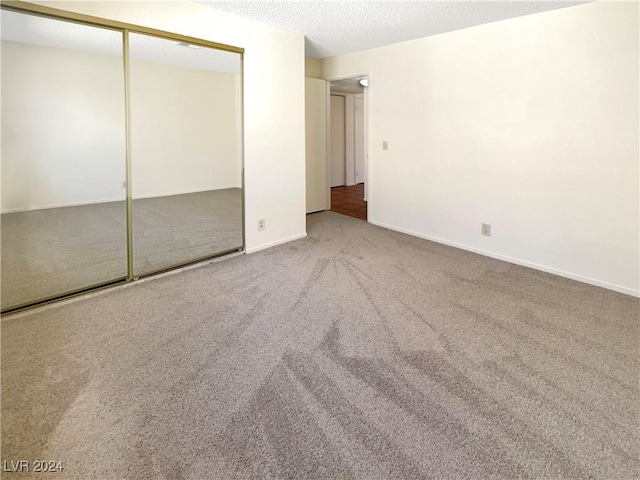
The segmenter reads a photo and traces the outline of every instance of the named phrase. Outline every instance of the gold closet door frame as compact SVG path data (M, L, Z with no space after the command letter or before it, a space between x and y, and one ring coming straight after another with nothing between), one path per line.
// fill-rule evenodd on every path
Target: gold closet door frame
M243 48L228 45L156 29L102 18L35 4L17 0L1 0L0 4L3 9L26 13L75 22L100 27L123 31L127 30L133 33L139 33L198 45L240 54L245 53Z
M40 299L25 305L20 305L1 311L2 315L20 312L88 293L110 288L123 282L131 281L190 265L237 251L244 251L246 243L245 213L244 162L244 49L242 48L166 31L74 12L17 0L0 0L0 9L20 13L38 16L122 32L123 59L124 73L125 129L126 207L127 235L127 277L96 285L92 285L51 298ZM134 275L133 254L133 208L132 185L131 127L129 33L141 34L239 54L240 58L240 106L241 112L240 133L241 159L242 243L240 248L223 251L206 257L191 260L137 276Z

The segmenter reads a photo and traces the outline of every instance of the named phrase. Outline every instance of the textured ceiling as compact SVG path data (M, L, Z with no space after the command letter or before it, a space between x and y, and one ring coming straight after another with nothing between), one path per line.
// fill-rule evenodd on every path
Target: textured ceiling
M424 0L404 1L323 0L291 1L269 0L256 1L248 0L195 0L216 9L224 11L305 35L306 39L306 55L321 58L353 52L451 31L496 21L586 3L590 0L554 1L506 1L502 0L488 1L428 1Z
M7 41L114 56L122 56L122 33L118 31L94 27L2 10L1 15L1 40ZM176 41L142 35L130 34L130 52L131 58L153 62L228 73L240 73L240 58L238 54L207 48L196 49L178 45Z

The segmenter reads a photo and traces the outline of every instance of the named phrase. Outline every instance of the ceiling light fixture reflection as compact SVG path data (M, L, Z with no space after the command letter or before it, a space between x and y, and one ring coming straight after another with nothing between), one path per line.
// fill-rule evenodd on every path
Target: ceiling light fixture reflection
M199 49L200 47L196 45L191 44L184 42L176 42L176 45L193 49Z
M362 85L364 87L368 87L369 84L368 79L369 78L364 78L359 80L360 85Z

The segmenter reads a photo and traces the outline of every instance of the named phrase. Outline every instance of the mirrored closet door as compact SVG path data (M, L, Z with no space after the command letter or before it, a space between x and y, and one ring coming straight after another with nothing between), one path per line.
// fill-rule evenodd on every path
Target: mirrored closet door
M244 248L242 133L242 49L26 3L19 6L2 4L2 39L1 276L1 303L3 313L195 262Z
M1 280L2 311L126 278L127 266L125 189L126 165L124 78L122 32L27 14L3 10L1 35L2 63L2 109Z
M129 33L132 190L133 206L133 243L134 275L142 275L240 248L243 244L241 102L241 55L198 45L153 36Z

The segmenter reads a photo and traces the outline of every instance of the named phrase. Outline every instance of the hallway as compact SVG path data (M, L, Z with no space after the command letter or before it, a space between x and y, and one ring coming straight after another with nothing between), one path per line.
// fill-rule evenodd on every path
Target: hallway
M359 185L335 187L331 188L331 211L363 220L367 221L367 203L364 199L364 182Z

